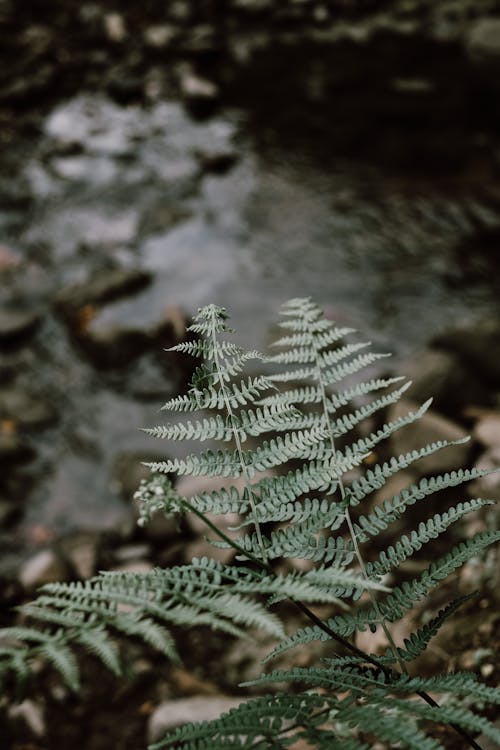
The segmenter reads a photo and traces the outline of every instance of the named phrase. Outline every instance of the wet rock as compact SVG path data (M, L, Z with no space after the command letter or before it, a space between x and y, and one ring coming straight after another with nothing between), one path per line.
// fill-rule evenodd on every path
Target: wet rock
M41 739L46 736L47 730L43 709L41 705L30 699L26 699L20 703L9 707L7 713L9 719L21 734L27 731L31 735L39 739Z
M94 315L79 332L78 341L81 347L98 367L111 368L121 368L127 365L146 351L151 343L147 332L130 327L109 324L106 318L106 311Z
M500 412L491 412L480 417L476 423L472 434L474 439L486 446L491 447L500 447Z
M33 312L25 311L5 307L0 309L0 342L11 344L19 344L33 334L39 323L39 315Z
M101 96L80 95L71 100L60 105L53 110L45 124L45 132L54 142L54 146L67 152L68 148L79 149L83 152L112 156L125 156L134 152L134 139L139 125L135 112L119 107L108 99Z
M90 578L95 574L97 565L99 541L99 535L91 534L79 533L62 539L58 546L62 554L70 566L72 573L76 575L79 579L85 580Z
M475 65L481 68L489 70L492 74L500 72L500 18L494 17L484 17L479 19L470 26L465 37L465 47L468 58Z
M54 423L57 419L57 414L53 405L32 394L31 394L20 388L13 387L0 391L0 420L11 420L16 425L29 428L39 428L48 426Z
M500 378L500 321L492 319L479 322L473 325L466 325L452 329L435 337L433 343L438 346L458 354L467 367L471 368L473 372L493 385L497 385Z
M216 84L209 80L197 75L189 69L182 69L179 83L181 95L189 112L193 117L200 118L207 117L213 113L219 98L219 90Z
M206 721L218 718L221 714L239 705L244 700L223 696L198 696L166 701L157 706L149 718L147 732L148 742L156 742L167 732L186 723Z
M67 568L61 559L53 549L44 549L34 555L24 562L19 572L19 579L21 583L26 590L33 590L47 583L67 580Z
M147 27L144 32L144 41L147 46L154 49L164 49L169 46L179 33L175 26L166 24L161 24Z
M87 184L97 187L108 185L117 178L118 172L118 168L116 164L105 156L83 155L72 156L56 157L51 160L51 167L54 173L59 177L65 180Z
M59 310L65 317L72 318L82 309L90 305L99 305L135 292L150 283L151 277L150 273L141 269L119 267L95 274L84 281L65 287L57 296L56 303Z
M109 13L104 16L103 20L106 34L109 40L113 42L120 43L126 39L127 33L125 21L122 15L118 13Z
M389 440L389 444L392 456L410 452L427 444L440 440L454 441L463 439L467 437L467 433L461 426L437 413L429 410L417 421L402 428L393 434ZM420 460L411 466L421 475L445 473L466 466L470 448L469 443L448 447ZM419 404L409 401L403 400L389 408L388 421L394 421L417 409Z
M160 349L167 349L185 338L186 330L186 317L176 306L164 306L163 294L156 294L160 285L141 295L137 295L132 299L107 305L99 309L91 309L88 317L79 328L78 341L93 360L100 366L116 368L130 363L148 351L160 352ZM151 372L153 391L160 384L157 380L162 378L161 371Z
M400 371L413 382L406 393L411 400L422 403L432 397L435 408L444 414L455 415L465 406L472 404L484 403L486 398L485 389L470 370L466 369L457 355L443 350L431 349L417 354L403 364Z

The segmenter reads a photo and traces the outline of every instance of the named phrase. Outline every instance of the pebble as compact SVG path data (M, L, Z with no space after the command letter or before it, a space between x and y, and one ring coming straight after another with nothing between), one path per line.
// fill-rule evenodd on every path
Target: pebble
M21 583L26 590L33 590L46 583L63 581L67 579L67 572L66 567L54 550L49 548L40 551L25 561L22 565L19 572L19 579Z
M147 46L156 49L162 49L166 47L174 40L178 33L176 27L165 24L160 25L150 26L144 30L144 40Z
M59 547L65 558L78 578L84 580L91 578L95 574L98 555L98 550L99 538L97 535L81 533L67 537L60 542Z
M477 422L472 433L475 440L484 445L490 447L500 447L500 412L492 412L481 417Z
M209 721L217 718L222 714L243 703L242 699L219 696L197 696L173 700L168 700L158 705L149 718L147 732L149 742L156 742L167 732L189 722Z
M34 736L39 739L45 737L47 730L43 709L41 705L30 699L26 699L20 703L9 706L7 713L11 722L23 726ZM23 745L23 747L28 748L28 745Z
M57 307L65 317L73 317L81 309L89 305L96 305L105 303L135 292L149 284L151 280L151 274L143 269L122 267L117 267L107 271L93 274L83 281L69 285L61 290L56 299Z

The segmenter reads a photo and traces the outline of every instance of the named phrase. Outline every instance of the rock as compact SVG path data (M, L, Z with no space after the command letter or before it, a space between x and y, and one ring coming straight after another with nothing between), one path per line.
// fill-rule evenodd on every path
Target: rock
M30 590L36 589L46 583L63 581L67 579L67 572L66 567L54 550L49 548L40 551L23 563L19 572L19 579L25 589Z
M99 536L92 534L79 533L65 538L59 544L62 553L74 572L78 578L85 580L90 578L95 574L98 555Z
M500 498L500 471L484 476L472 482L468 486L468 494L473 497L478 497L496 499ZM474 465L476 469L491 471L500 469L500 445L495 445L481 455Z
M186 69L181 72L180 81L180 90L186 106L192 116L198 118L203 118L212 114L219 99L219 90L216 84L209 80L197 75L189 69Z
M435 349L428 349L415 355L401 366L401 372L413 382L405 394L413 401L421 403L432 397L434 408L445 414L451 415L455 414L465 406L471 404L483 403L485 399L484 389L471 371L466 369L461 362L458 356L451 352Z
M57 415L53 405L19 388L12 387L4 390L0 391L0 421L6 420L10 420L16 425L28 428L39 428L51 425L57 420Z
M113 42L120 43L124 41L127 36L127 32L123 16L118 13L109 13L105 15L103 20L106 34L109 40Z
M129 327L108 325L105 313L95 315L78 336L78 341L80 345L97 366L105 368L121 368L129 364L147 350L150 344L150 338L146 332Z
M154 49L163 49L168 46L175 39L178 34L178 32L175 26L164 24L147 27L144 32L144 40L146 45Z
M492 412L479 418L474 427L472 435L474 439L486 446L491 447L500 447L500 412Z
M496 17L483 17L471 24L465 37L465 47L468 58L473 64L482 68L486 68L493 72L500 73L500 18Z
M419 420L396 431L389 439L389 444L391 455L405 454L433 442L440 440L454 441L463 439L467 437L467 432L460 426L430 409ZM469 443L448 447L420 460L411 466L419 475L438 474L454 470L466 466L470 448ZM389 409L387 421L392 422L417 409L419 404L403 399Z
M26 699L20 703L9 707L7 713L11 722L18 725L20 732L28 730L30 734L39 739L45 737L47 730L42 706L30 699ZM24 747L28 747L26 744Z
M500 379L500 321L493 319L484 320L472 325L466 325L452 329L434 338L433 343L438 346L458 354L465 364L469 368L477 375L493 385L497 385Z
M148 742L156 742L167 732L186 723L193 722L209 721L218 718L221 714L241 704L244 700L222 696L198 696L166 701L158 705L149 718L147 732Z
M68 318L74 318L79 310L90 305L95 306L123 297L145 287L151 280L151 274L146 270L122 267L118 267L107 271L93 274L84 281L69 285L60 292L56 299L56 304L61 313Z
M12 345L21 343L33 334L39 323L39 315L32 312L5 307L0 309L0 342Z

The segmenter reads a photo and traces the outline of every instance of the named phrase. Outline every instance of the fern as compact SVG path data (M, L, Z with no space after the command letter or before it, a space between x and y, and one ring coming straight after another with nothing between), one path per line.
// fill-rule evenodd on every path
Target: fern
M368 467L366 458L391 435L422 417L431 401L392 422L383 422L384 410L401 399L408 385L399 377L373 377L372 368L386 356L352 339L353 329L337 328L309 299L295 299L283 306L282 335L273 345L279 352L267 358L266 373L248 375L243 371L248 362L263 360L257 351L246 351L227 339L232 334L225 309L212 305L200 309L189 329L195 338L173 347L176 352L199 360L187 392L169 400L162 408L174 416L172 422L146 430L152 438L205 444L184 457L149 463L153 476L138 489L142 525L154 514L193 514L204 522L214 547L231 547L236 553L237 565L224 565L209 558L193 559L190 564L144 573L102 573L87 582L44 585L35 601L22 607L27 625L0 630L0 680L7 686L12 673L24 684L34 658L45 657L74 690L80 685L74 649L82 646L118 675L121 667L116 635L138 638L173 660L180 659L172 633L175 627L208 626L234 637L246 637L248 630L262 629L278 641L264 660L269 661L289 649L316 641L331 642L333 655L314 666L275 670L246 685L295 684L299 692L280 692L248 700L215 721L180 727L154 746L199 750L288 748L299 740L320 750L368 750L377 740L417 750L440 750L442 746L432 728L436 723L450 725L470 747L480 747L471 735L482 733L498 742L498 730L474 708L500 699L499 693L467 673L410 678L405 667L425 650L444 622L471 597L458 597L397 646L389 629L448 576L500 538L498 531L485 532L458 544L415 578L388 589L385 584L388 573L396 580L401 564L467 514L493 502L482 498L463 501L422 521L388 545L382 540L409 507L442 490L457 487L486 473L472 468L423 479L352 520L351 513L399 471L455 443L441 440ZM171 475L220 477L220 488L187 497L178 494ZM357 632L382 627L390 643L382 657L364 653L351 642ZM301 613L309 622L288 636L285 630L283 601ZM212 518L229 513L241 515L230 537ZM332 605L338 612L323 620L307 605L318 603ZM360 435L357 428L372 415L380 415L378 429ZM310 561L311 569L303 572L282 564L300 558ZM376 559L365 563L365 544L379 547ZM348 473L356 467L358 475L351 480ZM433 696L444 696L440 706Z

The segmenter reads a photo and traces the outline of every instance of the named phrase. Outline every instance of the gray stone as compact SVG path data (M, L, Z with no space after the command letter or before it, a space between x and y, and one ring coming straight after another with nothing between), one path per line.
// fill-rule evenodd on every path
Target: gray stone
M500 18L496 17L484 17L479 19L470 26L465 38L465 46L468 57L471 62L476 65L492 69L492 72L500 72Z
M452 441L467 438L467 433L461 426L433 411L428 410L419 420L396 431L389 439L390 450L392 455L397 455L407 453L439 440L445 440ZM466 466L470 448L469 442L458 445L448 447L418 461L412 465L413 469L421 475L442 473ZM394 421L417 409L419 405L410 401L402 400L389 409L387 421Z
M99 536L94 534L80 533L67 537L60 542L59 546L64 556L69 563L76 576L83 580L91 578L95 574L98 555Z
M84 281L66 286L57 296L56 303L59 310L67 317L74 317L79 310L89 305L99 305L135 292L150 283L151 275L146 270L122 267L118 267L107 271L94 274Z
M130 299L106 305L100 309L93 311L85 325L81 327L78 338L79 342L93 360L103 367L120 367L131 362L147 351L159 352L161 348L169 348L185 338L187 324L186 317L177 306L165 306L163 296L155 293L156 286Z
M157 742L163 734L186 723L193 722L209 721L218 718L221 714L241 704L244 700L223 696L196 696L174 700L168 700L158 705L149 718L147 730L148 742Z
M461 362L459 357L451 352L435 349L428 349L415 355L402 364L400 372L412 381L411 385L406 394L411 400L422 403L432 396L434 407L442 413L451 415L455 414L465 406L484 402L485 396L484 388L474 376L472 372L468 371Z
M491 447L500 447L500 412L491 412L480 417L474 427L472 435L473 435L474 439L486 446Z
M194 117L205 117L212 113L217 102L220 94L218 86L213 82L196 74L191 70L187 68L181 70L179 85L181 94L187 108Z
M46 583L63 581L67 579L67 571L66 567L55 551L49 548L40 551L28 559L23 563L19 572L19 579L24 588L28 590L33 590Z
M28 338L35 330L39 322L39 318L38 314L31 312L8 308L2 308L0 311L0 342L12 344L17 343Z
M461 326L443 333L435 337L433 341L436 345L456 353L460 356L466 366L470 368L474 374L497 386L500 379L500 321L495 319L481 321L475 324Z
M147 27L144 32L144 40L147 46L156 49L162 49L168 46L175 39L178 34L178 31L175 26L164 24L155 25Z
M35 737L40 739L46 736L46 723L42 706L30 699L26 699L20 703L9 707L7 713L10 721L27 730Z

